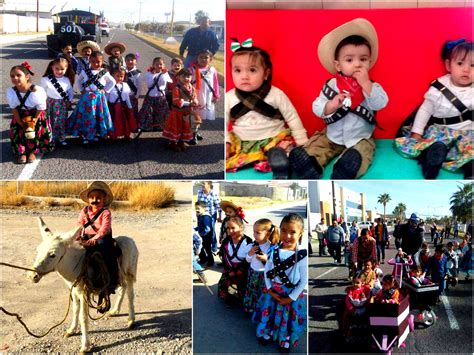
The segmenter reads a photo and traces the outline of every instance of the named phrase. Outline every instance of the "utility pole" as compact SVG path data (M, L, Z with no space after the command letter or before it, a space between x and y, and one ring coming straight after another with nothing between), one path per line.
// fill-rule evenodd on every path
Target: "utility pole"
M174 2L175 4L174 0L173 0L172 5L171 19L170 30L170 37L173 37L173 31L174 15Z
M39 0L37 0L37 4L36 19L36 31L38 34L39 30Z
M141 8L143 1L140 1L139 4L139 13L138 26L138 30L140 33L141 29Z

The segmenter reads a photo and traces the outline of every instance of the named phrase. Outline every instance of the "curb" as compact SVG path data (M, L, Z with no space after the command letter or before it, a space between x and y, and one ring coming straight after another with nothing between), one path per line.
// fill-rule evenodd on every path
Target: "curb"
M147 39L140 36L133 32L127 32L129 33L148 44L154 48L158 49L166 55L172 58L178 56L178 54L166 49L161 47L155 43L148 40ZM225 76L220 73L218 73L218 81L220 86L224 87L224 77Z
M22 42L43 37L46 37L49 33L50 32L46 33L39 34L23 35L7 35L9 34L0 35L0 45L2 45Z

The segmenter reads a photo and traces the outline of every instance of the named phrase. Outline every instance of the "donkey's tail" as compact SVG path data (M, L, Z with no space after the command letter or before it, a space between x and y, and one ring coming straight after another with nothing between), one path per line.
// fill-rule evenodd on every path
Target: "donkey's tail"
M115 238L122 251L122 259L120 267L122 272L125 277L130 278L136 283L137 269L138 259L139 253L136 244L132 238L123 236Z

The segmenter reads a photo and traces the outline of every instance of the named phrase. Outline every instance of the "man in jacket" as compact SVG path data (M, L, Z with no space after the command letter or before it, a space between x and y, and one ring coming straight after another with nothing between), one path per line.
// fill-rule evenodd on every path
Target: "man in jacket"
M345 234L342 228L338 224L334 219L332 224L327 231L328 247L330 255L333 257L334 260L338 265L341 261L341 248L344 243L344 238Z
M412 256L420 249L423 242L423 229L419 228L418 225L419 219L416 213L412 213L408 222L400 227L400 235L402 240L401 245L402 250L407 254Z
M385 247L388 241L389 236L387 227L383 222L381 218L377 218L377 224L374 230L377 249L377 261L382 264L384 264L385 254Z

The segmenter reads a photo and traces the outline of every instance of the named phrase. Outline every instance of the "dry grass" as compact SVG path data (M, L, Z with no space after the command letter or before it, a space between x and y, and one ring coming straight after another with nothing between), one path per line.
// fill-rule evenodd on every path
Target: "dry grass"
M139 183L134 189L130 191L128 200L134 208L139 209L153 209L162 208L170 205L174 200L175 190L173 187L167 186L165 183L159 182L151 184L143 183Z
M83 205L78 198L81 191L87 187L88 181L79 181L63 182L47 181L23 182L10 181L0 183L0 206L18 206L30 204L38 204L40 200L42 204L51 207L71 207L75 209L80 209ZM132 181L128 182L123 181L119 182L108 182L114 196L115 201L121 201L122 203L116 205L123 209L131 208L137 210L162 208L168 206L174 201L175 189L161 182L136 182ZM26 196L36 197L28 199Z
M178 43L174 44L170 44L164 43L164 40L153 36L142 33L138 33L134 32L134 35L141 37L151 42L157 46L173 53L177 56L179 56L179 50L180 44ZM216 53L211 65L215 67L219 74L224 75L224 55L221 53Z
M20 206L25 204L26 200L23 194L17 194L16 187L16 182L4 182L1 184L0 195L0 206Z

